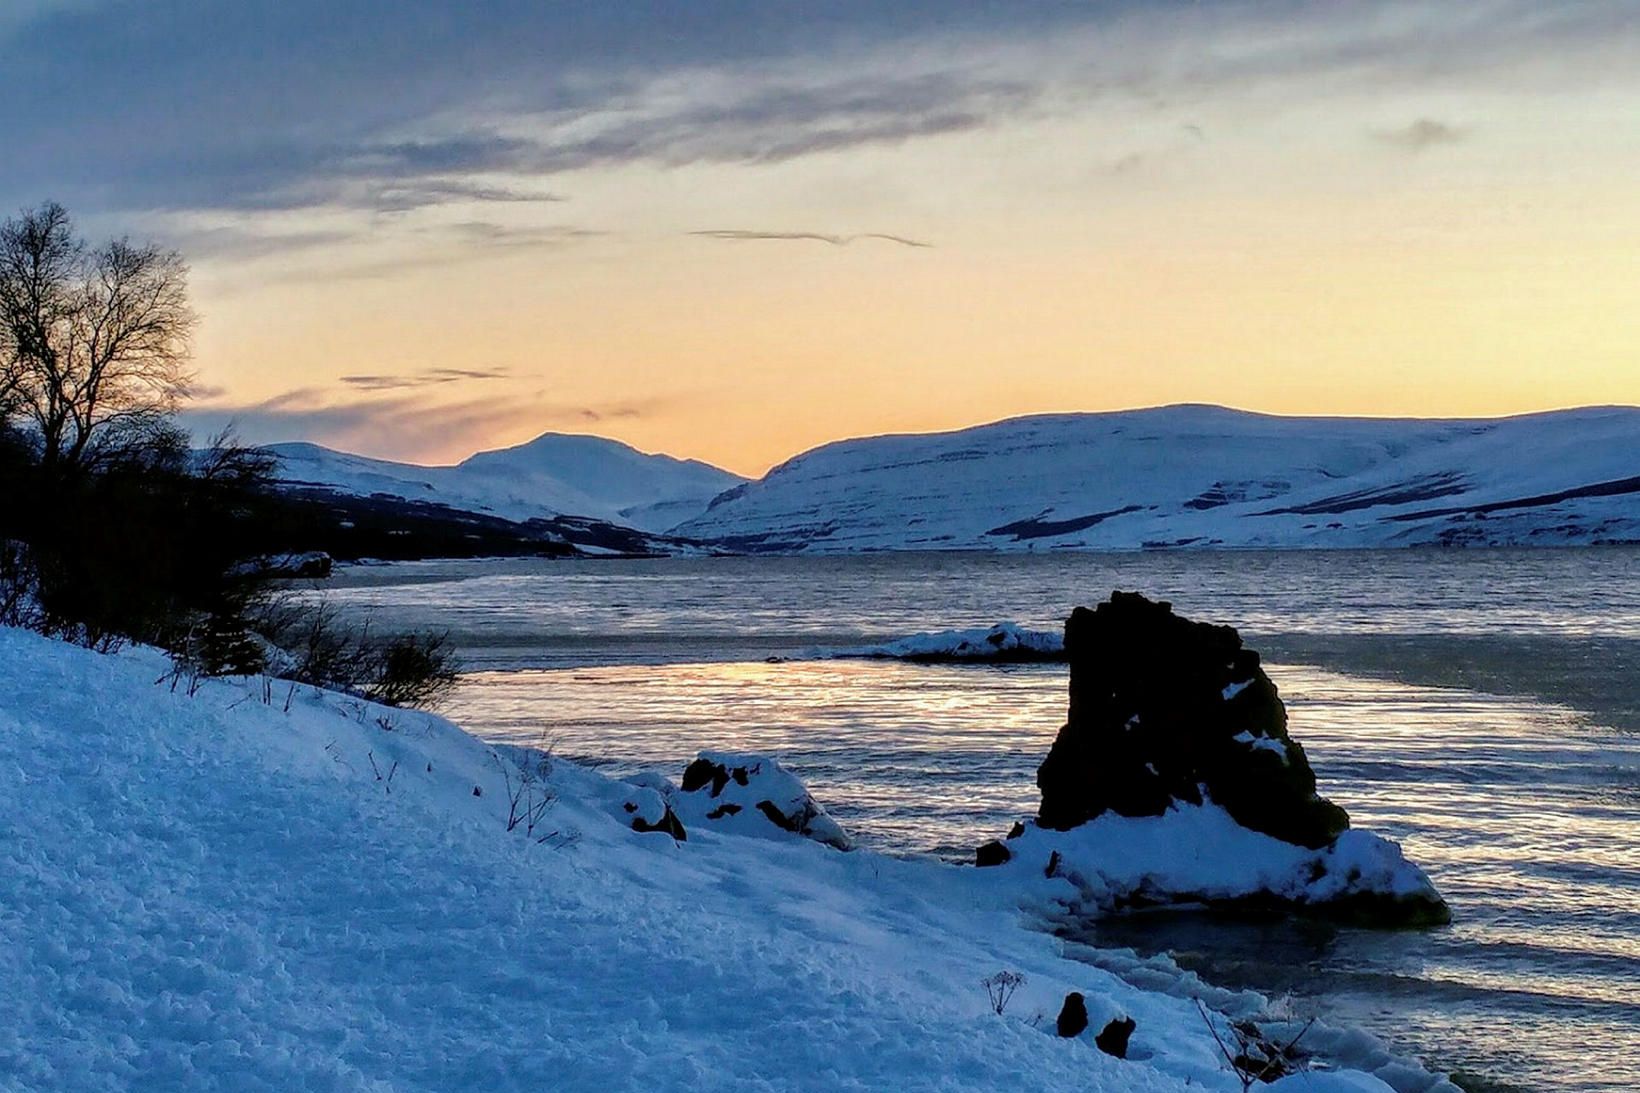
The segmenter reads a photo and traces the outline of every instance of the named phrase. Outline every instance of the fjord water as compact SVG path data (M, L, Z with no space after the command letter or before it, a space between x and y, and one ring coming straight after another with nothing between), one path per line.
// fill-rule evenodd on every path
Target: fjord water
M1236 625L1264 657L1327 794L1350 810L1354 823L1394 836L1431 874L1453 907L1453 925L1425 932L1378 932L1302 922L1231 922L1194 915L1151 914L1104 921L1072 933L1100 944L1167 952L1211 982L1293 996L1295 1007L1363 1026L1441 1069L1459 1069L1505 1089L1640 1089L1640 549L1615 547L1578 550L1317 552L1026 556L882 555L851 558L559 562L441 562L347 569L330 584L331 599L391 626L448 626L470 670L448 712L468 729L497 740L554 743L560 754L626 771L651 768L675 775L703 747L779 754L863 843L891 853L931 853L958 859L1035 809L1034 771L1065 716L1063 667L945 667L819 658L813 654L933 629L982 625L1003 619L1051 629L1070 608L1123 588L1171 600L1190 617Z

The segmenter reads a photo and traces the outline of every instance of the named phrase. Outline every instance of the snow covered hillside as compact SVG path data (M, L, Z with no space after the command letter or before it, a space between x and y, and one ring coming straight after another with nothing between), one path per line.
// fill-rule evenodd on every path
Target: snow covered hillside
M382 493L412 501L432 502L518 521L557 514L590 517L654 533L701 512L714 496L744 481L740 477L698 461L644 453L617 441L591 436L548 433L520 446L479 453L454 466L426 467L350 455L305 442L269 445L280 459L280 477L292 485L317 486L344 493L364 495Z
M1084 962L1019 909L1067 887L1034 871L980 870L838 850L769 825L757 839L700 824L679 842L663 831L635 832L627 804L644 790L559 761L547 771L548 806L529 824L509 828L510 787L519 788L518 753L494 750L436 716L377 708L340 694L239 679L169 687L164 657L141 648L106 657L14 629L0 632L0 1090L726 1090L1239 1090L1192 999L1204 998L1223 1037L1231 1014L1285 1043L1300 1027L1254 996L1214 990L1165 962L1106 952ZM1357 1069L1313 1070L1267 1087L1279 1093L1454 1093L1453 1086L1390 1056L1365 1035L1316 1026L1303 1045ZM1083 993L1091 1028L1071 1040L1055 1036L1055 1017L1070 990ZM1003 1015L993 1012L980 980L1004 969L1026 977ZM1102 1053L1093 1035L1118 1016L1136 1021L1125 1059Z
M1481 421L1276 417L1197 404L1132 411L1026 417L948 433L859 438L814 448L715 500L706 512L675 527L674 533L744 550L792 552L928 549L1046 550L1163 547L1340 547L1417 545L1572 544L1640 540L1640 407L1587 408Z

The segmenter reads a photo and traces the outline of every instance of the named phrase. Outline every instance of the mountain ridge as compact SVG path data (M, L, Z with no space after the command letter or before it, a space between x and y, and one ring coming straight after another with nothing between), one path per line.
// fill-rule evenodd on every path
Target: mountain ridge
M827 553L884 550L997 550L1561 544L1640 540L1640 407L1593 406L1490 418L1394 418L1272 415L1203 404L1176 404L1137 410L1029 415L938 433L902 433L829 442L791 457L761 477L717 496L703 513L673 527L673 534L750 552Z
M791 456L757 479L747 479L698 460L642 451L608 437L548 432L517 446L481 451L454 465L426 466L362 457L301 441L270 446L288 488L391 497L521 521L561 515L587 518L733 553L834 553L893 550L1111 550L1177 548L1307 548L1442 545L1569 545L1640 541L1640 406L1588 406L1488 418L1410 418L1267 414L1196 402L1132 410L1041 413L930 433L894 433L834 440Z
M699 460L643 452L623 442L593 435L546 432L520 445L478 452L455 464L428 466L360 456L304 441L266 445L279 461L277 476L288 487L313 488L348 494L379 494L518 520L563 515L592 518L657 533L703 509L712 498L745 479Z

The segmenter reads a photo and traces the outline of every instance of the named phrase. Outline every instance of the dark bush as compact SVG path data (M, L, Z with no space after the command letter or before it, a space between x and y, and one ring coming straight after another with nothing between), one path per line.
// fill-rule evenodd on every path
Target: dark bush
M429 707L443 699L457 682L457 665L446 634L407 634L394 637L382 644L372 660L372 678L366 681L364 692L366 698L391 706Z
M96 467L48 468L36 462L9 460L5 470L7 493L16 500L0 516L0 538L26 544L36 629L103 649L131 639L171 648L192 646L207 674L257 671L262 665L260 647L248 629L247 614L271 584L241 570L237 563L254 549L271 464L261 452L224 442L197 456L176 427L152 425L139 436L125 435L117 452L104 451Z
M446 696L458 680L458 663L446 633L377 635L368 621L354 623L343 618L333 605L321 599L289 596L271 599L251 618L251 626L289 658L288 663L271 665L271 670L298 682L353 693L374 702L392 706L430 707Z

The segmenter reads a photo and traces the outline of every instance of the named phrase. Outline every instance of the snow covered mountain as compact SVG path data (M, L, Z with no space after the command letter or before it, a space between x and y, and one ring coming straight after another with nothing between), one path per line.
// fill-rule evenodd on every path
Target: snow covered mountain
M674 527L673 533L747 551L834 553L871 550L976 549L1021 551L1163 547L1347 547L1420 545L1582 544L1640 540L1640 407L1597 407L1494 419L1430 420L1269 416L1204 405L1178 405L1137 411L1031 416L947 433L856 438L815 448L716 498L707 511Z
M520 521L558 514L590 517L647 531L659 531L701 512L713 497L745 480L700 461L644 453L617 441L594 436L548 433L515 447L479 453L454 466L431 467L366 458L307 443L287 443L268 446L280 459L280 478L288 484L361 495L382 494Z

